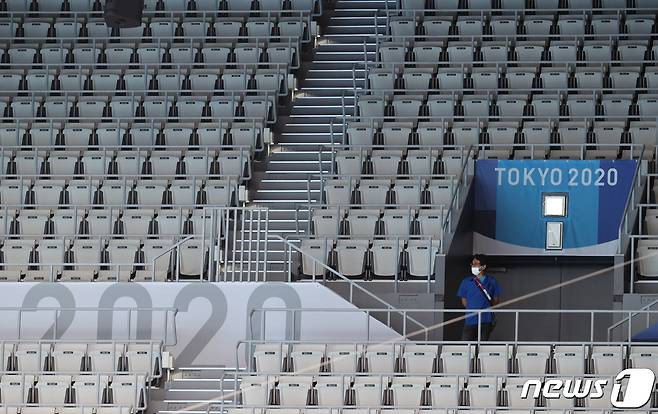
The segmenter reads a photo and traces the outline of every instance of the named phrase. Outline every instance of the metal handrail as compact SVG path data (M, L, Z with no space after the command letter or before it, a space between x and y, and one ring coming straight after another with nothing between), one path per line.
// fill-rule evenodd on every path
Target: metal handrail
M294 250L301 254L306 256L316 264L333 275L348 283L350 287L350 303L353 303L353 293L354 289L358 290L386 307L386 311L393 311L404 317L404 311L396 308L392 305L371 292L367 289L326 265L320 261L304 252L287 239L277 235L273 235L272 238L284 243L287 247L288 253L287 257L289 274L289 281L292 281L291 269L292 265L291 256L292 250ZM427 328L425 325L413 318L408 319L415 324L425 332L426 338L428 334ZM312 281L316 281L315 276Z
M642 162L637 162L634 173L631 189L627 195L623 212L623 218L618 227L618 244L617 253L621 254L625 251L625 247L628 242L622 238L629 234L629 217L631 213L637 209L637 204L639 200L637 200L636 191L641 191L642 181ZM642 160L644 155L645 147L642 145L638 159Z
M634 317L640 314L639 312L637 313L633 313L619 321L611 325L608 329L608 333L607 335L608 341L610 341L614 330L619 327L626 323L631 324ZM658 299L657 299L640 308L639 311L643 311L650 310L655 307L658 303ZM650 314L647 314L646 325L648 329L650 320L649 318Z

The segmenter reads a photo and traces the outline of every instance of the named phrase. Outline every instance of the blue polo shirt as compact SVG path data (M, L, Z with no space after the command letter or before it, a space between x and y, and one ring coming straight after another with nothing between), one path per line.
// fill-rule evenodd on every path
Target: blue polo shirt
M467 310L485 309L490 307L490 302L474 281L475 276L467 276L461 283L457 292L457 296L461 298L465 298L467 302ZM500 296L500 289L496 280L492 276L485 275L481 282L491 297L496 298ZM491 323L493 318L493 314L489 312L481 314L481 323ZM474 315L466 318L465 325L478 325L478 316Z

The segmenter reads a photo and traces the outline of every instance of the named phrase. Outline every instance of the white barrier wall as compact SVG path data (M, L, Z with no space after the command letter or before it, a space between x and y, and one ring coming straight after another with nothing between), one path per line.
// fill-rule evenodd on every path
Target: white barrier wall
M2 283L0 293L0 333L2 340L23 339L106 340L122 340L128 337L140 339L164 338L166 324L168 341L177 344L169 348L173 355L177 366L236 366L236 343L246 339L260 339L261 328L265 326L267 339L292 339L326 341L366 341L368 330L372 341L394 339L399 335L376 320L367 318L364 312L303 312L294 317L288 312L287 320L283 312L268 313L264 322L258 312L253 313L251 333L249 319L252 310L261 308L352 309L356 308L329 289L317 283L195 283ZM86 308L77 312L59 311L56 318L55 311L17 312L6 308L55 308ZM176 332L172 332L172 313L165 308L174 308L178 310L175 322ZM160 308L152 312L128 311L136 308ZM298 332L297 338L293 338L293 332ZM244 357L244 347L239 354ZM245 366L241 357L240 365ZM114 310L104 311L97 308Z

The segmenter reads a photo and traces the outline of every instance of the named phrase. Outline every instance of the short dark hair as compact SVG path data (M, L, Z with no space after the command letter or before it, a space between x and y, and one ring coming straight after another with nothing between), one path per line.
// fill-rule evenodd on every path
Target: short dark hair
M481 266L485 266L488 264L488 260L486 255L477 253L479 254L476 254L472 255L471 259L471 263L474 260L478 260Z

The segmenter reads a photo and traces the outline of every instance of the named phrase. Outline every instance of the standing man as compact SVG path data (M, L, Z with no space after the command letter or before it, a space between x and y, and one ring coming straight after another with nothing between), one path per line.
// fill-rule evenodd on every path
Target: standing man
M481 254L476 254L472 256L470 265L472 275L467 277L462 281L458 290L457 294L466 310L477 310L486 309L499 303L500 289L498 283L492 276L486 275L487 261L486 256ZM466 317L465 323L462 335L462 341L476 341L478 338L478 320L480 323L480 339L484 341L488 340L495 323L495 315L491 312L484 312L480 314L479 320L477 314Z

